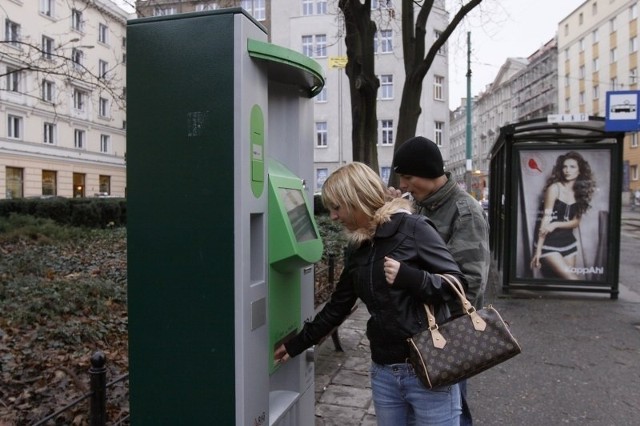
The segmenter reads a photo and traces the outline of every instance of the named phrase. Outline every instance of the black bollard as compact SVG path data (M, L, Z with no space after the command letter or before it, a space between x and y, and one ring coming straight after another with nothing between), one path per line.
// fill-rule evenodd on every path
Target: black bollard
M106 426L106 357L104 353L100 351L96 351L91 358L91 367L89 371L90 375L91 394L90 403L90 426Z

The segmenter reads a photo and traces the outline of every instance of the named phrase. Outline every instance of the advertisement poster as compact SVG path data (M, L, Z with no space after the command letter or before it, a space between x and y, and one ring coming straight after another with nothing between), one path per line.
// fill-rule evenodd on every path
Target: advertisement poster
M515 278L532 280L538 284L563 282L584 285L599 285L607 280L609 263L607 252L611 186L609 177L611 172L611 149L595 149L555 147L551 149L519 149L516 156L519 162L517 200L517 214Z

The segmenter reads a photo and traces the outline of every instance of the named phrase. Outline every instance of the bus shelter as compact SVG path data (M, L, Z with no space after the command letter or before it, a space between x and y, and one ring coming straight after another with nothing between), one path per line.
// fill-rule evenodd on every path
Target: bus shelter
M550 123L544 118L503 126L490 154L490 171L489 218L491 230L491 249L505 293L511 290L554 291L609 293L612 299L618 299L618 289L622 168L622 152L624 132L606 132L604 117L588 117L586 121Z

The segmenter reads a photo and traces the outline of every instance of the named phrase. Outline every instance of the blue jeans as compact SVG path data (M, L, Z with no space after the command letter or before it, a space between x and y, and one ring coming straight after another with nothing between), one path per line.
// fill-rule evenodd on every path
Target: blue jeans
M411 365L407 363L387 365L372 363L371 370L371 377L372 393L378 426L458 426L461 413L461 398L459 388L457 384L450 386L429 390L420 382Z

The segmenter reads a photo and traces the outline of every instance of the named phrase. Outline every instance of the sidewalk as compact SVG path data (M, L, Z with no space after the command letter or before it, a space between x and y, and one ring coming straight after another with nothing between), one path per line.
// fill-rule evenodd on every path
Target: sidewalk
M611 300L607 294L513 291L504 296L497 280L490 280L485 302L493 304L510 324L523 349L522 354L469 380L468 385L469 400L476 425L501 425L552 426L561 424L620 425L640 424L640 288L637 277L640 272L640 208L633 212L626 208L622 212L619 300ZM330 338L316 349L316 426L372 426L376 424L371 396L368 372L370 361L368 342L364 334L368 313L362 304L340 328L340 337L345 353L335 352Z

